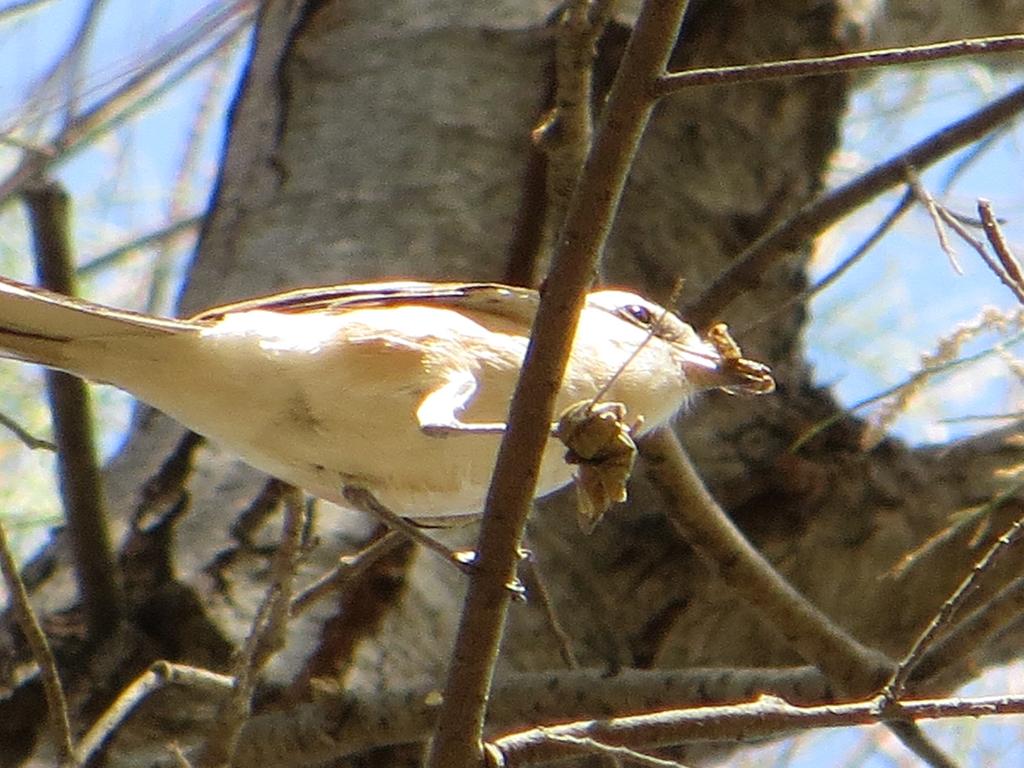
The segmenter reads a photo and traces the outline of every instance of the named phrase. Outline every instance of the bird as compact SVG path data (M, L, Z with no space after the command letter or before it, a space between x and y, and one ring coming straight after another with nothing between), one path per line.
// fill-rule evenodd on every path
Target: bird
M118 387L230 451L250 465L325 500L347 507L345 488L362 488L399 517L428 522L481 514L512 394L522 365L540 298L537 290L494 283L391 281L303 288L208 309L184 320L112 308L0 277L0 356L65 371L81 378ZM718 387L732 391L766 391L770 375L763 365L740 366L671 312L631 291L605 288L587 294L557 401L558 410L589 399L618 403L645 430L667 423L697 392ZM544 496L571 482L574 468L564 460L565 449L552 437L543 453L536 496Z

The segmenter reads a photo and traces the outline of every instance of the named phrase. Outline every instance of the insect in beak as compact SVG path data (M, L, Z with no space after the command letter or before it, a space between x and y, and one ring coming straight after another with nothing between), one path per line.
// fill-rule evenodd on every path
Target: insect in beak
M739 347L730 335L724 322L711 327L707 335L704 349L685 348L681 351L688 378L701 389L719 388L730 394L764 395L775 391L775 381L768 366L758 362L744 358Z

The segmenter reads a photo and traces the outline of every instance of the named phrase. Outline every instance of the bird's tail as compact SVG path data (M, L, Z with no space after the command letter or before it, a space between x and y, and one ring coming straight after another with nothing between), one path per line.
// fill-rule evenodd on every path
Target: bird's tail
M166 319L115 309L69 297L0 277L0 356L48 366L100 381L110 381L105 365L112 355L135 355L146 346L138 343L152 337L195 330L189 322Z

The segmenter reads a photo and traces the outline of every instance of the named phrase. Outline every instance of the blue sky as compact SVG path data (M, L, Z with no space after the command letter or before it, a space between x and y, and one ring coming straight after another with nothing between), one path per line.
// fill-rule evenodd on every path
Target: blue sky
M917 206L853 269L812 303L813 318L806 337L819 381L832 384L844 403L855 403L905 379L918 366L920 353L933 350L938 339L978 316L983 307L1015 308L1015 300L968 246L952 239L963 274L958 275L941 249L930 218ZM920 70L891 73L855 95L845 130L843 151L836 157L833 181L838 184L918 141L1016 85L1009 76L993 77L987 70L963 62L930 69L926 78ZM1016 411L1022 388L997 359L992 359L947 378L927 392L920 405L895 425L895 433L913 442L938 442L990 429L993 422L943 422L954 417ZM1022 211L1020 128L1013 125L970 165L945 197L939 194L952 167L965 152L920 174L926 187L955 212L976 217L976 199L984 196L992 201L1012 245L1024 246ZM822 238L814 272L819 277L848 254L903 195L900 189L882 197L839 224ZM965 352L978 350L994 341L992 335L965 347Z

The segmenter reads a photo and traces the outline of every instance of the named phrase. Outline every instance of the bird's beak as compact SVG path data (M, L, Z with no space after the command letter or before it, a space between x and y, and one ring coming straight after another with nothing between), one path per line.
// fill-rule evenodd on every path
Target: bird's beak
M774 392L775 381L768 366L758 362L744 358L739 348L729 335L724 325L717 325L709 331L707 340L699 343L682 345L678 350L682 359L683 368L687 378L696 388L701 390L719 388L730 394L762 395Z

